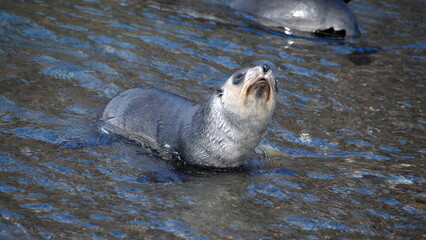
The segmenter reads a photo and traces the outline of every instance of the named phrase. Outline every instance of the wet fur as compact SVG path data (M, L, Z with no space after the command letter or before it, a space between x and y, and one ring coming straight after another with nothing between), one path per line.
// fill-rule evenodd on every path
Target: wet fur
M276 81L271 70L264 74L261 66L244 69L232 76L213 94L207 102L198 103L159 89L149 88L141 88L128 90L114 97L106 107L102 117L107 131L116 133L143 143L167 155L172 155L186 164L222 168L230 168L242 165L253 152L261 139L265 134L275 106L276 88ZM237 74L244 72L242 77ZM236 79L238 76L244 79Z

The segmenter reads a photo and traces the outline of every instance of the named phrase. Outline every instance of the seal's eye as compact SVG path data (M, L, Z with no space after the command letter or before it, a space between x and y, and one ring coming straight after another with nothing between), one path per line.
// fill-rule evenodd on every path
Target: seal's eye
M244 80L245 73L243 72L239 73L233 78L233 84L238 84L242 82L242 80Z

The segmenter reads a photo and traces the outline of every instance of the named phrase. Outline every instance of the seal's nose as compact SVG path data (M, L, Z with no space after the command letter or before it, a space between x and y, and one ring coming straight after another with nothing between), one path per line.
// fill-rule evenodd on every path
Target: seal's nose
M264 73L267 73L270 69L270 67L268 65L264 64L263 63L262 68Z

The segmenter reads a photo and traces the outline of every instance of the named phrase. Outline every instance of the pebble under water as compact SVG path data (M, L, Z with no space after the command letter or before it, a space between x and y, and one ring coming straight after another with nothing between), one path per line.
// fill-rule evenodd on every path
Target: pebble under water
M426 237L426 211L425 166L426 146L425 29L426 9L424 0L401 1L393 0L354 0L349 3L357 18L361 31L360 38L345 41L292 36L248 24L243 17L218 5L230 2L225 0L140 1L132 0L1 0L0 5L0 239L422 239ZM269 131L262 144L272 147L278 154L261 152L253 157L244 170L220 173L177 168L154 152L131 141L119 137L102 134L99 130L99 117L108 100L119 92L136 87L156 87L199 101L205 101L213 92L211 88L219 85L238 69L268 63L279 81L278 103Z

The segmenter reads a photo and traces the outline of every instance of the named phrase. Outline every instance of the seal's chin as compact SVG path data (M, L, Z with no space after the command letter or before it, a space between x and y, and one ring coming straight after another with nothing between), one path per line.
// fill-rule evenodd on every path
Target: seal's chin
M272 91L272 87L270 82L268 79L264 78L260 78L251 82L247 88L246 95L247 97L251 96L255 96L257 99L261 99L265 101L268 101L270 97Z

